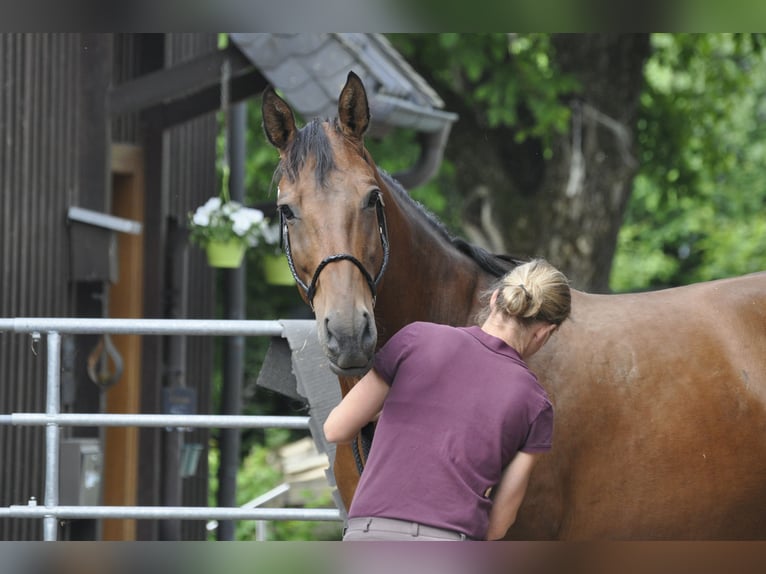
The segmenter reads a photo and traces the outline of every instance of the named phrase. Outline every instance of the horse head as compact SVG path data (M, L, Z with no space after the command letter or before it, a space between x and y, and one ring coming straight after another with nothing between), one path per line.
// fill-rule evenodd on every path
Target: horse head
M278 181L277 205L280 216L283 246L301 295L315 313L319 339L335 373L344 376L359 376L370 368L377 341L377 331L374 314L376 292L388 258L388 243L383 208L383 200L377 169L364 146L364 136L370 121L369 105L365 89L359 77L351 71L339 97L338 116L333 120L314 120L298 130L291 107L270 88L265 91L262 106L264 130L269 141L279 151L280 161L274 178Z

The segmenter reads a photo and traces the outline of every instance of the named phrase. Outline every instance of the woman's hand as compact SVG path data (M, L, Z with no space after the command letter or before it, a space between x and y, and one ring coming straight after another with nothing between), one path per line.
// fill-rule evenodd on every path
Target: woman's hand
M522 452L518 452L514 458L505 469L500 482L493 490L493 504L490 514L487 540L494 540L501 539L516 519L517 512L523 500L532 470L537 460L540 455Z

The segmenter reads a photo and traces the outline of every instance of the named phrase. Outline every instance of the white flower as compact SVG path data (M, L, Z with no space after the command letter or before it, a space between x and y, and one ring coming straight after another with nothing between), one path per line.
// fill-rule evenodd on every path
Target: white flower
M209 212L205 211L200 207L194 214L192 220L194 224L199 226L204 227L208 226L210 222L210 216Z
M230 216L242 208L242 205L238 202L234 201L230 201L226 203L221 207L221 212L225 215Z
M252 230L250 229L257 230L258 226L259 228L264 220L264 215L262 211L255 209L242 207L232 213L231 213L229 217L233 225L233 230L238 236L243 236Z
M277 245L279 238L279 231L278 222L271 229L262 210L245 207L242 203L235 201L222 201L220 197L212 197L195 211L190 214L191 241L202 246L213 240L236 239L251 247L255 247L262 243Z
M245 215L252 225L259 225L265 220L264 215L261 210L250 208L244 207L238 212Z
M221 205L221 201L220 197L211 197L205 204L198 209L198 211L202 210L208 213L211 213L220 209Z
M276 245L279 243L280 235L280 226L278 221L270 225L264 225L262 229L262 234L264 241L268 244L272 245Z

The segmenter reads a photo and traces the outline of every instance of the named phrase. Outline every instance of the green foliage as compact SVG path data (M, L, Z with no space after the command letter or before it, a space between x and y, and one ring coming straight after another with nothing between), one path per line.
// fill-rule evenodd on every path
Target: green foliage
M641 166L620 235L611 280L612 288L617 291L652 289L740 274L766 268L766 242L763 231L766 226L766 179L763 172L766 154L760 122L766 113L766 60L757 38L727 34L681 35L653 35L654 53L646 67L647 84L642 95L642 113L638 132Z
M411 167L417 161L420 151L416 139L416 134L410 130L398 130L389 134L384 139L376 139L368 138L366 145L379 168L392 175ZM460 222L451 206L455 205L456 201L449 194L449 186L444 185L444 179L449 176L452 166L445 162L436 177L421 186L407 190L412 198L419 202L435 214L449 227L456 231L460 229Z
M656 34L652 36L653 53L645 68L646 84L641 96L641 116L636 130L640 167L618 242L611 282L614 291L639 290L686 283L766 268L763 256L764 192L766 181L761 173L765 161L760 125L766 112L763 46L761 34ZM568 131L569 111L563 104L564 97L579 90L575 81L556 70L556 55L548 34L404 34L388 36L396 46L440 93L460 97L447 106L460 112L462 121L474 122L477 130L511 128L516 139L539 138L546 161L555 161L547 144L551 135ZM460 222L456 215L450 215L449 224L459 230ZM446 179L445 172L454 168L446 162L439 177Z
M283 477L277 467L275 449L287 443L291 438L291 434L284 429L268 429L264 444L253 444L242 462L237 477L237 504L241 506L283 483ZM280 521L270 521L268 530L267 541L296 541L339 540L341 536L339 523L331 523L304 521ZM209 506L216 506L216 494L218 485L217 474L220 457L217 445L213 440L210 446L208 460L210 472ZM235 530L236 541L256 540L256 521L238 521ZM333 507L333 501L330 495L310 498L307 507L322 508ZM213 532L209 539L216 539Z
M529 137L536 137L546 142L553 132L563 133L568 129L569 109L561 103L561 95L578 91L578 83L571 77L560 73L555 66L555 54L548 34L462 34L447 33L443 34L391 35L392 42L406 56L416 59L433 77L436 82L447 87L463 99L465 107L472 110L478 128L513 127L516 140L521 141Z
M466 34L445 33L441 34L387 34L392 43L442 96L455 93L461 102L447 101L447 109L460 113L461 121L473 122L477 130L513 128L507 134L519 142L529 138L538 138L543 142L543 155L549 159L553 152L548 145L552 134L568 130L569 108L561 104L561 96L579 90L574 78L560 74L556 68L554 51L548 34ZM454 183L455 166L445 158L437 176L427 184L410 191L411 195L436 214L454 234L461 234L462 225L460 207L464 201ZM397 130L381 142L369 142L368 146L379 165L390 172L412 165L417 157L413 134Z

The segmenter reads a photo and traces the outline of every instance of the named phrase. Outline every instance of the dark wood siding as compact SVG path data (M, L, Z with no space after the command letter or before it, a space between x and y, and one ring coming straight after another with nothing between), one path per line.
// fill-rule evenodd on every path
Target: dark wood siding
M80 204L80 173L81 80L88 71L80 69L82 34L8 34L0 34L0 268L3 282L0 292L0 317L43 316L72 317L76 305L69 280L69 230L66 220L67 207ZM216 115L208 114L166 132L163 191L168 193L161 218L171 216L184 223L187 212L217 191L215 172ZM31 496L44 500L44 428L35 427L0 427L0 507L26 503ZM45 406L45 341L34 354L29 337L0 332L0 413L41 412ZM214 275L196 248L189 248L188 316L214 318ZM200 412L210 412L213 341L200 337L189 337L187 357L188 385L198 389ZM117 34L113 36L113 83L118 84L142 73L141 35ZM216 34L170 34L165 37L166 66L216 49ZM0 519L0 540L42 540L42 520ZM112 141L145 146L140 113L115 118L111 123ZM207 497L207 460L201 460L197 475L184 481L184 505L205 505ZM184 524L184 539L204 538L204 524L199 521ZM208 432L195 431L186 441L206 443ZM161 287L150 295L160 298L166 296Z
M74 34L1 34L0 39L0 147L1 223L0 267L4 283L0 292L0 315L4 317L23 316L68 316L69 306L66 210L76 193L77 175L76 171L78 90L78 36ZM0 428L0 505L24 504L31 495L43 500L44 476L44 429L32 427ZM43 344L37 355L32 352L29 338L20 335L0 334L0 413L45 410L45 355ZM0 540L40 539L42 530L40 520L2 520L0 524Z

